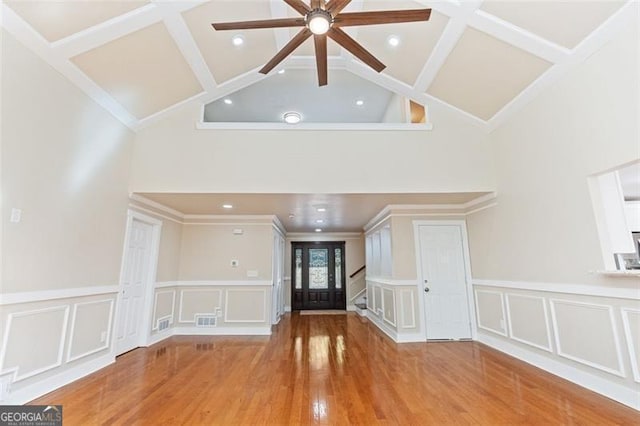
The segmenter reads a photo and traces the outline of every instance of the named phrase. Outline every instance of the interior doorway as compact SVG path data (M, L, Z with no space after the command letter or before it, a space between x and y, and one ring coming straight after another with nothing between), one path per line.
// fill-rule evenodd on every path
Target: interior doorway
M346 281L345 262L345 242L292 242L292 310L335 309L346 310L346 292L345 285Z
M149 335L151 318L151 307L153 284L155 280L162 222L142 214L129 210L127 221L124 250L121 271L116 324L115 349L117 355L147 344L147 339Z
M425 334L427 340L450 340L471 339L473 335L471 320L471 299L470 295L466 235L464 222L458 221L443 221L439 222L415 221L415 228L417 259L420 281L419 287L425 323Z

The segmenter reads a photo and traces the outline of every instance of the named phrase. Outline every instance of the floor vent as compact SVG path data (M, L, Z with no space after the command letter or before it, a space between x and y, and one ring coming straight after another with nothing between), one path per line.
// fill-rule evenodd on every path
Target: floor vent
M208 315L206 316L196 316L196 327L215 327L216 323L217 317L212 315Z
M167 329L168 327L169 329L169 318L165 318L167 319L162 319L158 321L158 331L162 331Z

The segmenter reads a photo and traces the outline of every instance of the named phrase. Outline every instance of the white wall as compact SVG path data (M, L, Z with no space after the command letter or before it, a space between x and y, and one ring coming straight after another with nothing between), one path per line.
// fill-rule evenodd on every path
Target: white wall
M638 148L640 137L639 127L638 30L636 26L625 31L535 100L520 113L490 136L496 161L498 206L473 215L468 218L473 274L475 278L488 279L617 285L625 285L621 281L589 273L604 268L587 180L589 176L637 159L640 155Z
M10 382L10 392L0 392L2 403L23 403L112 362L111 337L126 220L132 133L74 86L6 33L2 31L2 114L1 139L2 161L2 269L0 291L0 382ZM8 223L10 208L22 209L21 223Z
M639 37L637 22L555 84L490 136L496 163L498 197L496 206L467 217L478 318L479 340L531 363L638 409L640 385L637 331L640 323L640 291L637 278L611 277L591 272L604 268L587 178L639 158Z
M431 131L306 131L292 129L284 131L232 130L199 130L194 127L200 112L198 108L186 109L138 133L135 141L131 189L135 192L208 192L327 193L487 191L493 190L494 183L490 151L484 143L485 136L480 129L437 107L429 109L435 128Z

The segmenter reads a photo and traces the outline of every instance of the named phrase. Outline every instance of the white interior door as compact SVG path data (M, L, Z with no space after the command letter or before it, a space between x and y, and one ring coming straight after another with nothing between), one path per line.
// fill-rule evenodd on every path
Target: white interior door
M152 240L153 226L133 218L125 247L123 270L121 280L121 288L118 325L116 336L116 353L120 354L140 346L143 329L142 324L142 316L145 310L145 296L148 283L152 252Z
M471 331L469 303L467 288L464 249L462 235L462 227L457 225L419 225L419 241L424 303L426 320L426 339L464 339L472 337Z

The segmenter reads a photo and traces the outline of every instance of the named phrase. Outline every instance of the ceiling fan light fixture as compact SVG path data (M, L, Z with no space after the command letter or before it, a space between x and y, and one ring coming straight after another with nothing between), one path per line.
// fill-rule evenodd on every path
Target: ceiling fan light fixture
M300 122L301 120L301 116L298 112L292 111L293 112L288 112L283 115L283 117L284 121L288 124L296 124Z
M306 18L307 22L307 26L312 33L316 35L322 35L327 33L332 23L332 17L330 13L324 10L320 9L315 9L307 14Z

